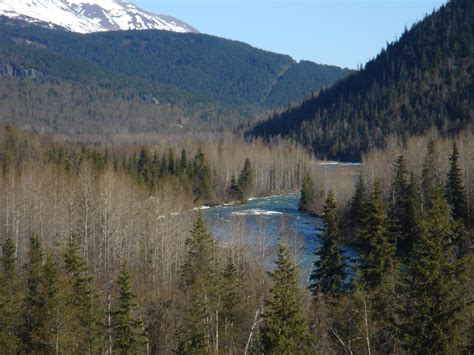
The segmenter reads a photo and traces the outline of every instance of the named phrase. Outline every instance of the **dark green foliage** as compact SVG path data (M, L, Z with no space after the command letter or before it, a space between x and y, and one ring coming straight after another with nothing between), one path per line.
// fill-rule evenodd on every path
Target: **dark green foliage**
M245 161L244 166L240 173L238 180L233 175L232 177L230 186L227 192L230 198L243 202L247 201L253 191L254 181L254 176L253 171L250 160L248 157Z
M205 202L210 201L214 197L214 193L212 184L211 170L203 152L199 151L194 158L192 166L192 180L193 192L196 198L196 201Z
M411 184L410 185L409 174L406 165L405 157L399 156L395 164L395 175L392 184L392 198L390 212L390 232L392 241L397 247L397 255L408 255L409 251L409 243L411 231L413 226L410 222L413 211L410 204L413 202L410 198L410 188L417 188Z
M337 208L334 193L330 191L324 206L324 219L326 228L324 233L321 238L322 240L322 245L316 253L317 259L315 263L315 267L311 275L311 283L310 287L313 291L314 297L320 292L330 297L335 298L344 292L346 275L345 268L345 262L340 243L341 244L338 227Z
M362 253L363 259L361 271L362 282L367 290L374 290L384 283L386 277L393 271L394 263L395 246L391 240L388 230L388 220L383 199L380 180L377 180L374 185L374 189L371 199L367 216L365 220L365 227L361 234L363 244Z
M20 341L17 334L19 323L18 311L20 306L19 276L16 269L16 249L12 239L8 237L5 241L2 248L2 268L0 274L0 347L2 353L9 354L14 354L19 351Z
M311 97L299 105L274 115L251 130L249 134L266 138L279 135L294 138L323 157L336 158L343 160L359 160L362 153L374 147L385 147L387 136L394 135L402 137L421 134L436 126L444 135L456 132L473 124L473 99L474 31L474 6L471 0L452 0L404 33L398 41L389 44L377 57L366 64L364 69Z
M301 195L299 203L299 210L305 212L309 213L313 212L313 207L315 200L316 193L315 189L314 182L309 172L306 172L304 176L301 191Z
M461 335L464 323L463 316L467 302L466 298L467 294L463 286L465 279L464 261L455 259L453 248L448 245L452 232L450 224L449 209L439 189L433 199L425 220L420 222L416 239L414 243L413 252L402 278L398 293L401 299L398 309L400 322L399 327L401 344L406 352L412 354L452 354L461 353L462 340Z
M77 324L75 328L75 336L80 346L79 351L86 353L95 353L100 351L103 341L101 334L103 327L101 323L101 314L91 283L91 279L87 274L87 268L85 263L80 257L74 237L71 237L71 242L64 256L65 269L69 277L69 282L72 287L72 292L70 296L69 305L73 310L73 315L77 320Z
M227 192L230 198L234 200L240 200L243 195L241 188L234 174L231 179L230 187L229 188Z
M155 166L156 166L145 148L142 148L139 154L137 165L137 172L140 183L141 182L150 188L154 187L156 175Z
M348 218L349 226L352 228L356 243L360 242L360 234L364 225L365 219L368 215L369 201L368 195L365 187L364 180L362 175L360 175L356 185L354 195L351 200L348 214Z
M176 334L177 350L179 354L203 354L208 352L206 339L209 335L211 326L210 321L214 314L213 310L216 309L217 284L218 278L217 262L215 252L215 243L212 236L209 232L201 212L199 212L190 236L186 241L187 253L182 270L183 288L187 301L184 313L183 323Z
M293 261L281 236L279 244L279 250L278 259L276 263L277 268L272 274L274 284L271 293L270 299L267 300L261 328L261 342L263 354L306 354L311 353L312 337L309 331L307 320L301 306L301 296L298 288L297 271Z
M216 276L215 242L212 236L208 230L202 213L199 211L198 215L190 236L186 241L187 250L188 250L182 271L184 283L186 287L194 285L196 282L209 281Z
M454 220L463 222L466 227L467 227L469 223L467 201L466 193L463 180L462 171L459 165L459 152L455 143L454 142L450 158L450 168L448 172L446 186L446 199L451 208L451 214Z
M250 196L253 190L254 182L254 176L251 164L250 159L247 158L244 163L244 166L241 172L238 180L238 184L242 193L241 199L242 201L246 201Z
M144 351L144 334L142 324L136 317L135 313L137 306L135 302L135 295L132 290L130 273L125 265L123 265L117 282L118 292L115 306L111 313L112 317L112 326L111 330L113 339L113 347L114 353L121 354L135 354Z
M222 300L222 315L224 318L226 332L231 333L235 325L239 327L242 316L242 304L244 299L244 295L242 291L242 287L241 276L235 263L229 258L222 274L221 296ZM232 347L232 341L228 341L227 347Z
M23 350L28 353L53 353L55 350L55 337L58 332L59 313L57 313L58 295L58 270L50 257L43 266L43 255L41 243L36 235L32 235L30 242L29 259L27 266L27 270L28 278L26 303L24 308L23 323L21 334L21 338Z

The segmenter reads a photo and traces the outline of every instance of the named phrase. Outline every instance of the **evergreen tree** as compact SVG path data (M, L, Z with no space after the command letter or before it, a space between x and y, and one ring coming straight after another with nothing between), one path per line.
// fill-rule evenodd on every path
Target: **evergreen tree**
M399 289L400 299L398 310L400 320L399 327L400 336L404 350L408 353L415 354L453 354L461 353L461 334L464 328L463 313L466 309L466 297L467 293L463 286L465 279L464 261L454 258L454 251L449 245L448 241L452 232L449 219L449 209L439 189L433 199L425 221L420 221L416 240L414 241L413 253L403 274Z
M75 336L78 340L79 347L78 351L82 353L96 353L100 351L102 345L100 314L99 308L96 301L91 284L91 278L87 276L87 268L85 263L79 255L78 246L72 236L70 244L64 256L65 267L72 289L69 302L74 311L73 314L77 321L75 328Z
M403 220L399 220L399 223L402 223L400 229L402 234L398 244L399 250L398 248L400 256L408 257L411 253L418 229L418 225L421 218L421 206L420 195L418 186L418 182L414 174L412 173L409 180L406 205L403 214L405 216Z
M340 239L338 228L337 207L333 192L330 191L324 206L324 218L326 229L322 237L322 245L316 253L317 259L315 262L315 267L311 275L311 279L312 283L310 287L313 291L315 297L319 291L331 297L336 297L344 292L344 285L346 276L344 256L341 250Z
M212 199L214 194L213 187L212 188L211 170L207 161L204 154L199 150L194 158L193 163L193 192L196 198L196 201L208 201Z
M0 273L0 348L3 353L8 354L13 354L17 353L19 349L20 341L17 335L17 329L19 324L18 311L20 305L19 298L18 276L16 268L16 250L15 245L10 237L7 237L2 248L2 273Z
M382 283L385 276L393 270L394 244L390 241L390 237L388 232L387 217L385 209L385 205L383 200L380 180L377 179L374 186L374 189L370 203L368 214L365 220L365 227L362 232L362 236L364 243L364 247L362 251L363 260L362 264L361 273L362 280L366 288L369 290L377 288Z
M57 270L50 257L43 267L43 254L41 244L37 236L33 235L30 240L29 260L27 266L27 294L26 303L24 311L24 323L22 327L21 338L23 349L26 353L51 353L55 351L55 338L58 330L57 296Z
M410 184L409 177L404 156L400 156L395 163L395 175L392 184L392 203L390 211L390 233L392 238L392 242L396 244L398 255L406 255L407 249L406 251L405 239L409 236L411 226L407 222L410 217L409 213L411 212L409 207L410 201L409 190Z
M466 227L468 226L467 200L466 193L463 181L462 171L459 165L459 152L455 143L453 143L452 152L450 159L450 168L447 175L446 192L446 198L451 208L451 213L454 220L463 222Z
M263 353L268 354L306 354L311 352L312 341L308 326L306 317L301 308L301 297L297 279L297 271L282 236L279 243L279 251L277 263L277 269L271 274L274 282L269 301L267 300L261 328L261 341Z
M233 199L240 200L242 199L243 193L239 185L235 176L233 175L231 179L231 183L229 189L228 188L228 193L229 197Z
M178 330L176 335L177 345L177 351L182 354L190 353L195 354L203 354L209 351L207 341L210 337L211 331L211 321L217 309L217 304L216 300L218 275L216 258L215 253L215 242L208 230L202 214L200 210L190 236L186 241L187 253L182 270L183 288L187 302L182 326Z
M254 182L254 177L253 170L251 164L250 159L247 158L245 161L244 166L241 172L238 180L238 184L240 188L242 194L240 200L245 201L249 198L253 190Z
M231 352L233 348L235 333L236 335L236 329L242 322L242 315L243 295L241 278L237 267L230 256L222 274L222 282L220 294L221 294L222 312L222 316L224 320L224 346L227 353Z
M143 147L139 153L139 157L137 163L137 171L138 177L140 182L151 188L154 186L155 181L155 177L152 160L149 155L145 147Z
M355 191L350 204L348 217L350 226L353 230L355 235L356 242L361 243L360 233L364 225L364 220L367 216L368 212L368 198L362 174L360 175L355 188Z
M301 195L299 203L299 210L307 213L314 212L312 207L314 203L316 191L315 190L314 182L309 172L306 172L304 176L303 181L301 192Z
M115 306L111 313L112 317L112 324L113 348L114 353L123 354L134 354L142 352L144 348L143 333L141 323L134 315L137 306L135 302L135 295L132 290L131 281L131 277L127 267L123 264L117 283L118 291L118 295Z

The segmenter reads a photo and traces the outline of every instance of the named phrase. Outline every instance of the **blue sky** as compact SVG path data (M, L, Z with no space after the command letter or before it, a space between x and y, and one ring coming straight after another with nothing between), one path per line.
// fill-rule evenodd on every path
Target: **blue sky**
M204 33L245 42L259 48L290 55L297 60L303 59L325 64L331 64L354 68L374 57L386 43L395 39L402 33L405 26L409 26L443 4L446 0L201 0L130 0L135 4L147 10L176 17L188 23Z

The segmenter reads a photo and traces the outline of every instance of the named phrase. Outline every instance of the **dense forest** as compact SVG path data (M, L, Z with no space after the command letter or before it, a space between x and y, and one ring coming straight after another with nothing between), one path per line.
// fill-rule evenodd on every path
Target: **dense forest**
M473 351L471 306L473 261L469 237L472 233L473 141L470 132L456 140L417 138L388 150L370 152L349 188L333 189L339 182L294 144L280 140L267 147L260 142L246 143L236 137L232 142L187 143L183 146L90 146L71 144L8 127L2 131L0 142L0 222L1 265L0 270L0 347L7 353L30 353L221 354L251 353L260 354L430 353L455 354ZM242 221L236 220L230 241L215 240L196 205L226 201L240 202L252 195L292 191L302 185L306 195L323 201L324 234L313 237L322 240L309 282L302 282L295 257L297 247L284 232L275 253L263 236L247 245ZM354 261L346 257L341 248L345 241L357 247L361 255ZM338 194L352 188L351 198L345 201ZM243 161L235 158L252 151L252 157ZM420 145L426 151L420 168ZM326 176L328 181L316 182L316 176ZM393 167L387 171L387 162L394 157ZM332 169L333 174L346 174L344 170ZM324 193L315 191L324 183Z
M2 74L0 100L10 103L2 116L2 123L20 123L22 127L30 126L52 132L73 134L70 130L94 132L98 125L102 130L118 132L129 129L141 132L152 130L157 132L221 129L229 130L268 109L286 105L291 101L300 100L310 93L332 84L352 72L338 67L305 62L297 63L291 57L260 50L243 43L201 34L182 34L164 31L125 31L84 35L46 28L0 17L0 70ZM47 113L42 110L44 101L52 104ZM125 109L117 111L112 108L117 104Z
M374 59L368 62L363 69L330 88L323 90L300 104L275 115L250 130L248 134L264 137L280 135L294 138L322 157L350 160L360 160L362 152L379 147L385 147L389 136L394 135L403 138L424 133L435 127L444 134L452 134L466 127L472 127L474 100L474 3L470 0L452 0L405 32L400 39L390 44Z

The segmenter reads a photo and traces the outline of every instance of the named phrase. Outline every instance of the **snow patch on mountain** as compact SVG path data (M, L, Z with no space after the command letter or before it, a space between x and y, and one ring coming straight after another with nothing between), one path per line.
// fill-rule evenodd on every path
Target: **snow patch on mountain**
M89 33L105 31L134 30L156 29L177 32L199 32L191 26L171 16L159 15L145 11L128 2L120 0L0 0L0 15L25 20L31 22L41 22L62 27L70 31L82 33Z

